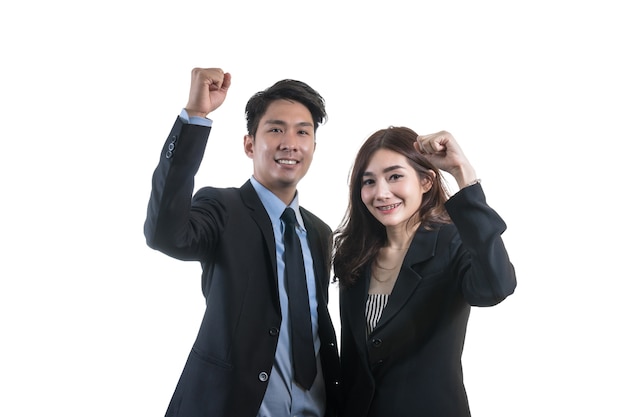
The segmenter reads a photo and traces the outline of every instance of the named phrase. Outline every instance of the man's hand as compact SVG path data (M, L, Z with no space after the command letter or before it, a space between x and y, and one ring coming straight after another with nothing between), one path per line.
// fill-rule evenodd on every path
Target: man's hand
M222 69L218 68L193 68L192 73L189 100L185 108L189 116L196 116L205 117L211 112L218 108L224 101L231 83L231 77L230 73L224 73Z

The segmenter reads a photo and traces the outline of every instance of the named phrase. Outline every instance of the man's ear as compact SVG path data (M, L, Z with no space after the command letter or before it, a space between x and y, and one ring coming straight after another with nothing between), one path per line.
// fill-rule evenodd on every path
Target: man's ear
M249 158L253 158L254 142L254 137L248 134L244 136L243 146L244 144L244 150L246 154Z

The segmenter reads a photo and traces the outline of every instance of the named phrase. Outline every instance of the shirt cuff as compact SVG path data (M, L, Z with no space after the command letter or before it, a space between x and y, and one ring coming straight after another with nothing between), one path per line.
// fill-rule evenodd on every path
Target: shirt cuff
M186 109L183 108L180 114L180 118L182 119L184 123L188 124L197 125L208 127L212 127L212 119L206 117L192 116L190 117L187 112Z

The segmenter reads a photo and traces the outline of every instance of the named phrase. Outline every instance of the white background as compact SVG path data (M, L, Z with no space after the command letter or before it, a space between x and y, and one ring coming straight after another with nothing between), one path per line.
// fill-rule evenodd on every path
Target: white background
M0 9L0 115L2 126L0 233L0 413L4 416L163 416L197 331L203 310L199 264L176 261L145 246L143 227L152 173L169 129L186 101L192 67L220 67L233 74L232 86L226 103L212 115L215 123L196 185L239 186L251 175L251 161L243 154L244 106L249 96L283 78L303 79L326 98L330 121L319 129L316 160L300 187L301 203L336 228L346 207L348 171L358 146L372 131L391 125L406 125L423 134L445 129L454 134L477 169L489 201L509 225L504 237L519 278L516 294L494 308L472 310L464 357L465 380L474 416L624 416L624 290L623 154L625 111L624 17L617 1L325 1L114 1L100 2L58 1L4 2ZM336 314L336 290L333 286L331 305Z

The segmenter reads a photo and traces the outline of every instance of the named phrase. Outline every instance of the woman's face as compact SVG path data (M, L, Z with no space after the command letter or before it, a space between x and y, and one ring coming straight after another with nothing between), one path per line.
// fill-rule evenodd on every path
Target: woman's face
M371 214L387 228L405 227L408 221L421 208L423 194L431 189L431 183L428 179L420 180L416 171L411 166L405 156L387 149L379 149L373 155L363 174L361 186L361 199Z

